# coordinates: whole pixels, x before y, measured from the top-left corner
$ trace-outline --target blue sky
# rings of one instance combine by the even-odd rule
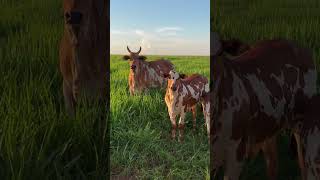
[[[142,46],[142,53],[145,54],[168,55],[209,55],[210,33],[210,26],[209,22],[210,16],[210,0],[110,0],[111,8],[111,22],[110,26],[111,34],[111,54],[127,54],[126,45],[128,45],[133,51],[138,50],[139,46]]]

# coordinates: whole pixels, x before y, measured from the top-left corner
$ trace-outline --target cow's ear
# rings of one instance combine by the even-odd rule
[[[166,73],[165,72],[162,76],[165,78],[169,78],[170,75]]]
[[[186,78],[186,74],[179,74],[179,76],[181,79],[185,79]]]
[[[139,59],[145,61],[147,59],[146,56],[139,56]]]
[[[127,60],[130,59],[130,56],[126,55],[124,57],[123,55],[123,60]]]

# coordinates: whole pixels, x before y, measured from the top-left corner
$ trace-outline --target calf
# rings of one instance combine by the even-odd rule
[[[306,172],[306,176],[308,180],[320,180],[320,125],[320,119],[319,115],[320,99],[320,95],[316,95],[311,100],[306,113],[305,114],[305,120],[302,126],[302,146],[304,147],[303,156],[305,158]]]
[[[168,74],[164,74],[164,77],[168,78],[168,83],[166,91],[165,100],[170,118],[171,124],[172,124],[171,137],[175,140],[176,132],[176,117],[180,114],[179,127],[179,141],[183,141],[184,128],[185,122],[184,123],[186,111],[190,108],[194,106],[199,102],[201,97],[204,92],[209,92],[209,86],[207,78],[198,74],[194,74],[184,79],[181,79],[178,73],[172,70]]]
[[[221,43],[217,34],[212,35],[214,45],[212,51],[214,56],[213,67],[213,93],[212,118],[210,130],[211,152],[212,157],[211,162],[213,169],[223,166],[225,167],[225,177],[233,180],[239,178],[244,161],[250,148],[277,135],[281,131],[286,128],[293,130],[298,129],[297,123],[303,120],[302,115],[305,110],[305,106],[310,99],[316,92],[316,73],[311,53],[305,49],[299,47],[292,42],[285,40],[267,40],[258,42],[246,52],[232,60],[222,56],[218,56],[223,52]]]
[[[173,64],[169,61],[163,59],[149,62],[145,61],[147,57],[139,55],[141,51],[141,46],[138,52],[132,52],[127,45],[127,49],[130,54],[131,55],[126,55],[122,58],[125,60],[129,60],[130,66],[130,71],[128,80],[129,86],[130,95],[134,95],[135,94],[140,93],[151,88],[159,87],[164,88],[166,84],[166,80],[163,76],[163,74],[168,74],[170,70],[173,70],[174,68]]]

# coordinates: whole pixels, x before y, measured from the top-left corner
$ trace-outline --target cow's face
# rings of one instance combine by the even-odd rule
[[[213,56],[219,56],[217,55],[221,54],[223,48],[222,47],[221,39],[220,38],[218,34],[219,33],[213,32],[211,36],[210,37],[211,41],[210,39],[211,45],[209,45],[213,48],[210,48],[211,50],[210,54]]]
[[[128,52],[129,50],[129,55],[126,55],[122,58],[125,60],[129,60],[130,68],[130,70],[134,73],[139,73],[140,70],[146,58],[145,56],[142,56],[138,54],[141,52],[141,46],[138,52],[131,52],[129,48],[127,47]]]
[[[79,35],[81,31],[81,30],[85,28],[85,22],[88,21],[89,17],[90,10],[92,6],[92,1],[90,0],[64,0],[63,2],[64,18],[65,26],[69,35],[70,36],[72,45],[77,46],[79,45]]]

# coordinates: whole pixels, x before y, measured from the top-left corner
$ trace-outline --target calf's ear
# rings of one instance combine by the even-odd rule
[[[139,59],[144,61],[145,60],[147,59],[146,56],[139,56]]]
[[[131,58],[127,55],[125,55],[124,57],[123,55],[123,60],[127,60]]]
[[[181,79],[185,79],[186,78],[186,74],[179,74],[179,76]]]

